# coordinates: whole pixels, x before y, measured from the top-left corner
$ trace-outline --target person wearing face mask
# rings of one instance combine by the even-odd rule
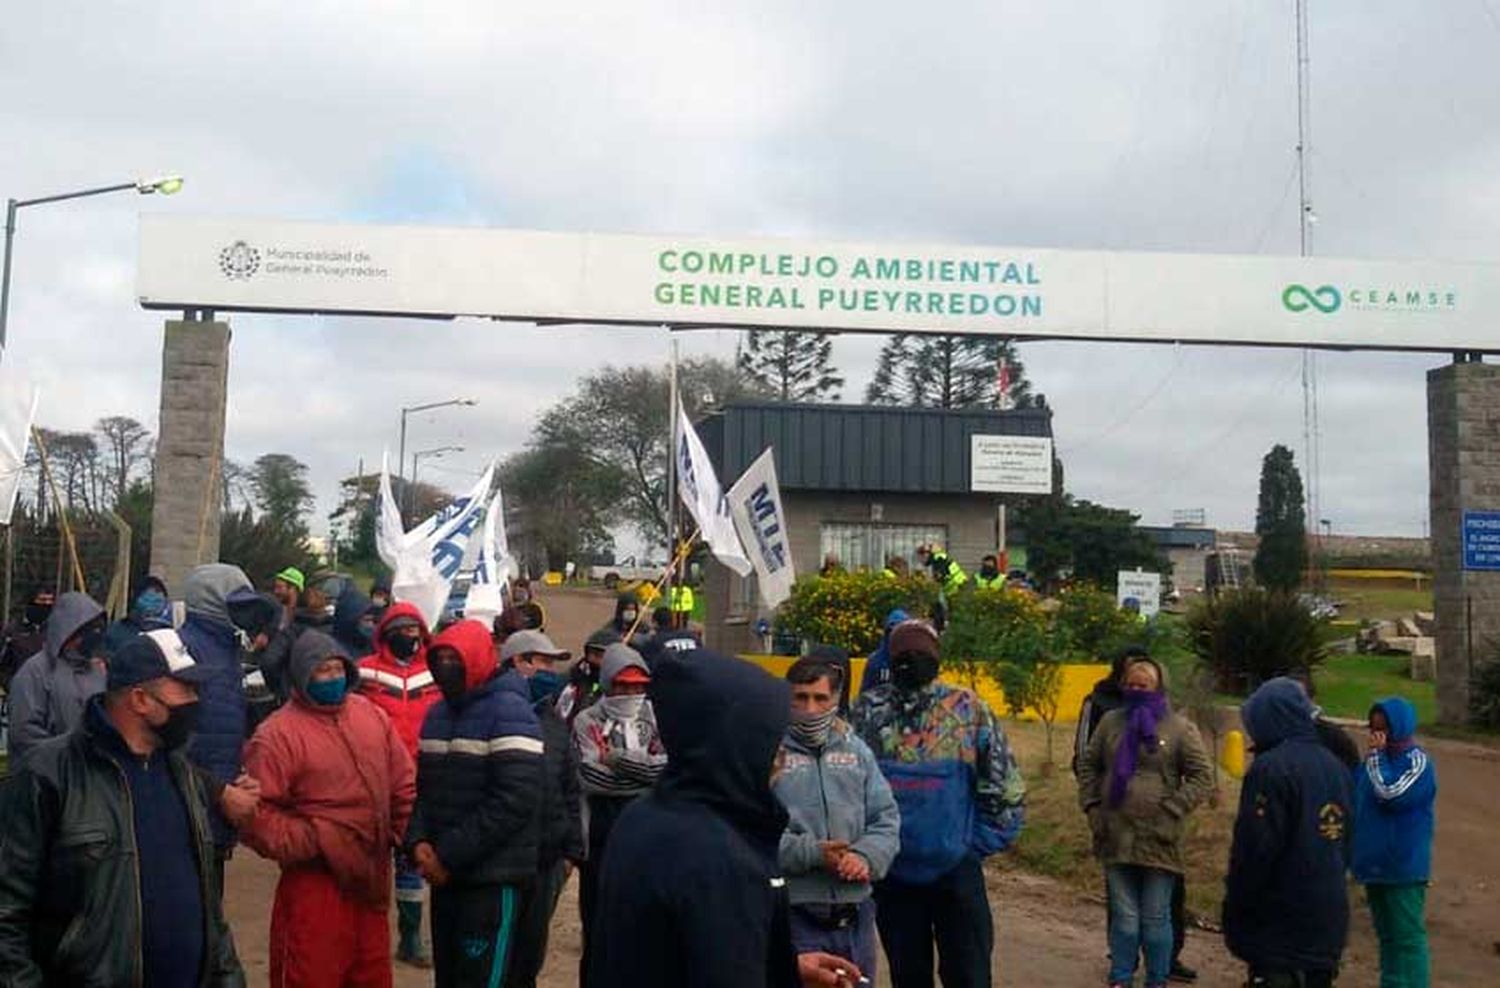
[[[459,620],[434,638],[428,650],[428,665],[443,697],[427,714],[421,732],[416,805],[406,844],[426,880],[433,886],[431,934],[437,986],[502,984],[514,956],[516,922],[537,872],[545,778],[545,746],[527,678],[514,668],[498,675],[490,628],[476,619]]]
[[[1006,582],[1006,577],[1000,570],[997,556],[993,554],[987,554],[981,558],[981,565],[975,577],[975,586],[980,589],[1000,589],[1004,587]]]
[[[104,646],[106,656],[113,655],[131,638],[146,631],[155,630],[172,626],[170,603],[165,583],[157,577],[148,576],[132,602],[127,616],[111,624],[107,629]]]
[[[1088,817],[1095,855],[1104,866],[1109,908],[1108,935],[1110,959],[1109,985],[1130,985],[1143,952],[1145,957],[1145,986],[1153,988],[1167,984],[1174,961],[1174,933],[1171,911],[1174,888],[1184,869],[1182,849],[1186,817],[1211,794],[1214,783],[1212,762],[1193,722],[1171,709],[1165,690],[1165,673],[1160,663],[1138,652],[1127,658],[1121,675],[1122,705],[1102,717],[1078,766],[1079,804]]]
[[[559,695],[555,709],[570,729],[579,713],[593,705],[604,693],[599,681],[604,651],[611,645],[621,641],[621,637],[611,628],[607,627],[593,633],[585,643],[583,653],[573,667],[569,674],[569,681]]]
[[[633,591],[619,594],[616,601],[614,616],[604,630],[611,630],[623,641],[633,630],[640,631],[646,629],[646,623],[638,620],[640,609],[639,600]]]
[[[896,626],[909,619],[909,615],[905,610],[898,608],[889,612],[884,623],[884,632],[880,643],[874,651],[868,656],[860,686],[861,692],[867,692],[878,686],[888,684],[890,680],[890,660],[889,645],[890,635]]]
[[[256,814],[241,832],[242,841],[259,854],[282,865],[270,923],[270,984],[292,988],[337,985],[359,988],[390,986],[392,979],[389,925],[392,851],[402,843],[415,799],[415,765],[388,717],[371,701],[353,690],[359,680],[358,667],[336,640],[312,630],[297,638],[289,665],[292,699],[264,722],[245,747],[245,771],[260,783],[261,799]]]
[[[1024,824],[1025,784],[1004,733],[986,704],[972,691],[938,681],[940,646],[939,633],[926,621],[908,619],[890,632],[891,682],[860,695],[851,718],[857,733],[872,750],[901,810],[901,848],[885,880],[876,885],[877,924],[896,988],[932,985],[934,939],[944,988],[989,988],[994,934],[981,860],[1012,845]]]
[[[22,663],[42,649],[45,643],[45,624],[55,602],[55,594],[50,588],[38,587],[28,598],[19,618],[6,626],[0,634],[0,689],[6,688]]]
[[[153,988],[244,988],[245,978],[213,884],[215,853],[207,818],[207,798],[200,775],[185,758],[182,745],[194,727],[198,689],[212,674],[196,663],[174,631],[162,628],[132,638],[111,660],[104,692],[89,699],[81,722],[69,734],[37,745],[0,792],[0,985],[149,985]]]
[[[601,667],[602,699],[575,718],[571,734],[580,769],[581,786],[584,796],[587,857],[580,874],[579,905],[583,928],[582,972],[588,973],[600,871],[612,828],[625,808],[650,790],[666,767],[667,757],[657,727],[654,711],[646,693],[652,677],[642,656],[630,646],[618,642],[605,649]]]
[[[432,637],[419,609],[408,602],[391,604],[374,630],[374,652],[359,661],[361,693],[386,713],[415,763],[418,756],[420,732],[427,713],[442,697],[427,663],[427,649]],[[425,884],[415,864],[402,848],[395,855],[395,891],[398,925],[397,960],[418,967],[431,967],[431,956],[421,937]]]
[[[370,598],[361,592],[351,582],[336,599],[331,632],[331,637],[342,646],[349,655],[357,658],[370,654],[374,647],[373,635],[375,626],[373,618],[369,613],[371,608]]]
[[[546,622],[545,610],[533,591],[530,581],[523,577],[513,582],[511,590],[511,605],[522,617],[523,628],[529,630],[545,630]]]
[[[899,848],[900,817],[894,797],[869,748],[838,715],[839,696],[846,673],[833,657],[820,658],[813,654],[796,661],[785,675],[791,689],[791,721],[781,745],[781,768],[772,788],[791,818],[780,840],[779,860],[788,882],[792,942],[798,953],[819,951],[850,959],[871,982],[875,981],[877,944],[872,883],[883,879]]]
[[[543,734],[545,771],[537,874],[518,919],[513,964],[506,985],[510,988],[534,988],[546,957],[549,928],[561,891],[573,869],[583,862],[585,855],[577,758],[572,746],[569,728],[554,707],[565,680],[556,668],[569,662],[569,653],[556,647],[544,633],[524,629],[509,637],[501,649],[501,671],[515,670],[526,679]]]
[[[84,593],[71,592],[61,595],[47,618],[43,648],[25,661],[10,682],[8,696],[10,708],[9,753],[12,763],[24,757],[37,743],[68,733],[81,722],[88,699],[105,688],[104,642],[106,621],[103,609]]]

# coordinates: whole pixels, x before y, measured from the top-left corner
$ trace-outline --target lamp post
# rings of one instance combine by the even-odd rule
[[[115,184],[24,200],[8,199],[5,219],[3,268],[0,268],[0,358],[7,344],[7,326],[11,268],[11,258],[18,210],[25,207],[132,190],[143,195],[158,193],[169,195],[179,192],[185,181],[179,176],[165,176],[157,178]]]
[[[416,451],[412,454],[411,463],[411,479],[407,489],[407,508],[409,512],[412,508],[419,462],[422,457],[439,457],[450,452],[464,452],[464,447],[450,445]]]
[[[404,488],[408,487],[408,478],[406,472],[405,451],[408,414],[423,411],[452,406],[472,407],[479,403],[473,399],[452,399],[445,401],[402,407],[398,456],[398,464]],[[409,492],[403,494],[401,499],[409,508],[410,497]]]

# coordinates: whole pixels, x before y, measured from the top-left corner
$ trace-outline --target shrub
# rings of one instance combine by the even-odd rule
[[[1118,608],[1114,594],[1092,585],[1079,584],[1062,591],[1058,597],[1059,606],[1054,616],[1055,641],[1058,648],[1070,658],[1086,662],[1101,661],[1126,644],[1145,643],[1149,626],[1134,615]]]
[[[1500,643],[1491,649],[1489,660],[1479,665],[1472,674],[1470,683],[1469,710],[1471,722],[1476,726],[1491,729],[1500,729]]]
[[[1293,594],[1256,588],[1221,593],[1217,598],[1200,603],[1188,616],[1190,647],[1200,662],[1212,670],[1216,687],[1222,692],[1246,694],[1267,679],[1295,670],[1308,670],[1326,657],[1320,623]]]
[[[1028,669],[1049,654],[1051,648],[1049,618],[1029,593],[1004,588],[967,590],[949,598],[947,627],[942,637],[942,659],[947,666],[961,671],[971,687],[977,687],[981,677],[1002,684],[1001,671],[1008,664]]]
[[[789,599],[779,607],[775,622],[777,630],[810,641],[845,648],[852,655],[867,655],[880,644],[885,619],[891,610],[902,607],[914,616],[927,616],[936,598],[937,585],[921,577],[893,579],[878,573],[861,572],[857,573],[838,572],[827,575],[811,575],[798,580]]]

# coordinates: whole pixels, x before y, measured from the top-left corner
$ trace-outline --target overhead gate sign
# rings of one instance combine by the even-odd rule
[[[619,323],[980,334],[1029,337],[1423,350],[1500,351],[1500,265],[1056,250],[1029,248],[535,232],[503,229],[319,224],[150,215],[142,217],[138,296],[145,308],[373,314]]]

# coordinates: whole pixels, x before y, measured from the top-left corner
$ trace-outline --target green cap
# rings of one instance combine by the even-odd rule
[[[294,567],[287,567],[275,575],[275,579],[280,580],[295,587],[299,592],[305,589],[305,578],[303,572]]]

